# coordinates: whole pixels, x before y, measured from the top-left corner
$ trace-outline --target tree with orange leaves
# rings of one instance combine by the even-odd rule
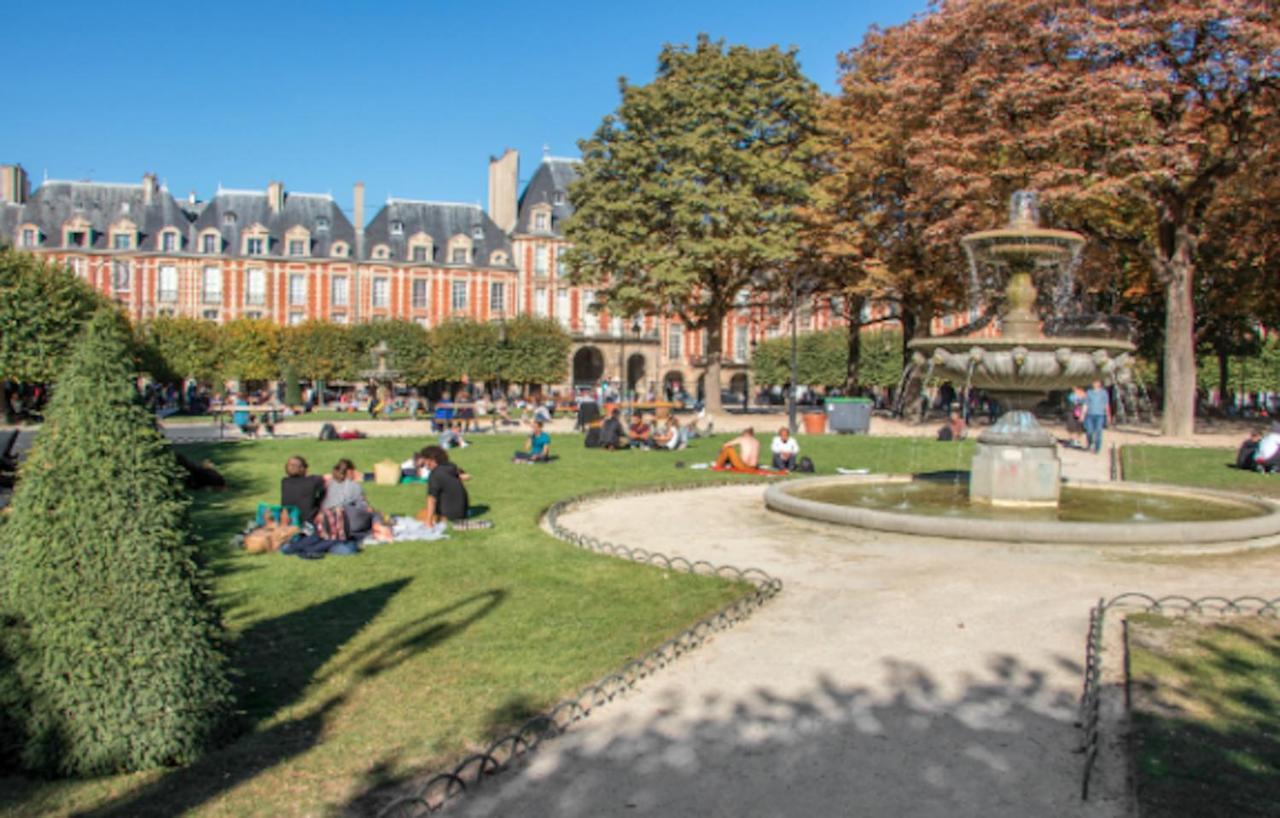
[[[1011,190],[1027,186],[1041,190],[1062,226],[1075,226],[1091,214],[1116,213],[1116,222],[1094,221],[1104,239],[1112,229],[1138,242],[1165,299],[1163,431],[1182,436],[1193,431],[1196,381],[1194,299],[1200,247],[1207,241],[1208,216],[1253,159],[1266,153],[1276,125],[1280,74],[1280,31],[1273,3],[1250,0],[1127,2],[1120,0],[1028,0],[1016,4],[994,0],[952,0],[881,38],[889,63],[911,69],[894,73],[889,96],[892,117],[912,126],[905,157],[914,177],[928,182],[918,194],[944,215],[926,229],[925,238],[945,242],[991,216]]]

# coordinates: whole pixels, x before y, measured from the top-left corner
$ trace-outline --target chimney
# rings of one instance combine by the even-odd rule
[[[191,205],[195,205],[197,202],[197,194],[193,189],[189,194],[188,199],[188,203]]]
[[[364,217],[364,202],[365,194],[364,183],[361,181],[357,181],[354,186],[353,193],[353,218],[357,241],[357,250],[362,258],[364,230],[365,226]]]
[[[504,233],[510,234],[516,225],[517,217],[518,152],[508,147],[500,157],[491,157],[489,163],[488,207],[490,217]]]
[[[25,170],[19,165],[0,165],[0,202],[6,202],[16,204],[25,204],[28,198],[30,190],[29,179]]]
[[[268,184],[267,192],[268,206],[272,213],[279,213],[283,210],[285,197],[283,182],[277,181],[273,181]]]
[[[154,195],[158,188],[156,175],[153,173],[146,173],[143,177],[142,185],[143,191],[143,202],[144,206],[149,206],[153,204],[154,200]]]

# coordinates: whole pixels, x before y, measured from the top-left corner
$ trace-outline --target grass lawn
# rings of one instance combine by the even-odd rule
[[[1266,496],[1280,497],[1280,474],[1263,474],[1234,468],[1236,451],[1229,449],[1169,447],[1165,446],[1127,445],[1122,450],[1124,478],[1129,481],[1177,484]]]
[[[367,471],[380,459],[403,460],[420,441],[389,439],[331,442],[284,440],[184,446],[186,455],[215,461],[234,489],[195,496],[193,518],[216,568],[216,589],[235,643],[243,733],[190,768],[80,781],[43,782],[12,775],[0,778],[0,816],[99,815],[303,816],[359,811],[377,801],[380,786],[429,771],[436,771],[553,702],[738,596],[743,589],[717,579],[667,572],[585,552],[556,541],[536,527],[541,510],[556,500],[587,491],[667,483],[697,483],[723,479],[714,472],[672,468],[675,460],[711,460],[719,441],[704,439],[680,454],[585,450],[576,434],[552,439],[559,460],[546,466],[516,466],[507,461],[518,437],[480,437],[455,459],[475,476],[469,485],[473,503],[488,505],[495,529],[457,533],[438,543],[403,543],[371,547],[362,555],[313,561],[231,552],[226,543],[263,499],[275,502],[286,456],[299,453],[320,473],[343,455]],[[828,437],[800,439],[822,473],[841,466],[888,471],[946,470],[968,461],[972,445],[892,438]],[[410,513],[422,505],[423,486],[366,487],[373,506],[391,513]]]
[[[1146,614],[1129,617],[1135,767],[1141,815],[1147,818],[1182,816],[1280,816],[1280,623],[1269,619],[1242,617],[1208,623]]]
[[[285,423],[305,421],[310,422],[331,422],[338,424],[342,422],[372,420],[367,411],[344,411],[333,409],[316,409],[311,412],[297,415],[281,416],[280,422]],[[171,415],[161,421],[168,426],[211,425],[217,423],[217,417],[211,414],[199,415]],[[394,421],[411,419],[407,410],[397,410],[391,414],[389,420]],[[429,412],[420,410],[418,420],[428,420],[433,416]],[[569,417],[572,413],[559,411],[555,413],[555,417]],[[261,411],[259,407],[250,407],[249,412],[256,415]],[[224,413],[223,418],[230,424],[230,413]],[[490,422],[486,417],[483,422]]]

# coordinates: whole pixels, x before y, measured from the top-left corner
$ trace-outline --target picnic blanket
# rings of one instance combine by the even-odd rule
[[[715,471],[729,473],[763,476],[782,476],[789,473],[784,470],[777,470],[760,468],[738,469],[727,466],[717,467],[713,465],[710,468]]]

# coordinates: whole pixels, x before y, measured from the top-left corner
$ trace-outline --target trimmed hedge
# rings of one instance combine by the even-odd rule
[[[105,308],[93,316],[60,379],[41,431],[20,475],[10,519],[0,530],[0,675],[1,722],[18,733],[7,740],[25,768],[53,773],[84,775],[129,771],[193,761],[225,722],[233,703],[222,627],[192,540],[179,471],[171,449],[136,394],[123,317]]]

